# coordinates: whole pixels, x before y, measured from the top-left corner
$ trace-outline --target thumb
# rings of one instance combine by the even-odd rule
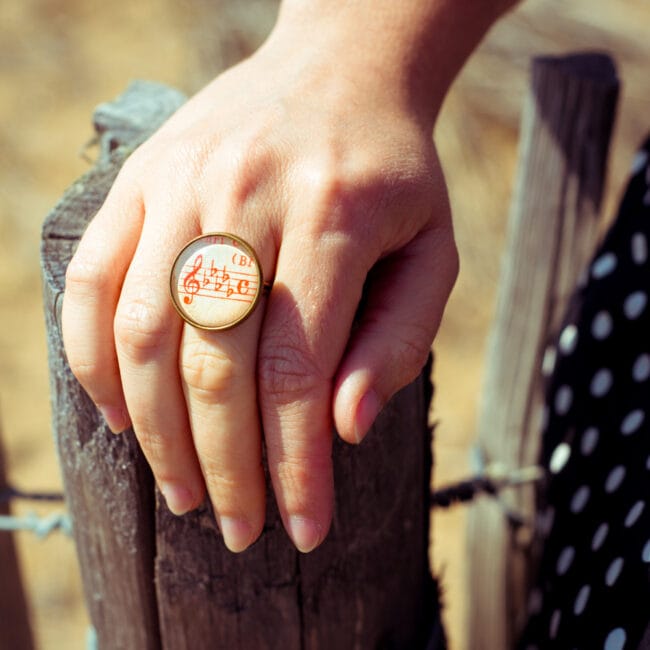
[[[403,249],[379,262],[369,274],[367,284],[367,301],[362,310],[359,323],[353,331],[348,347],[339,368],[335,384],[333,407],[334,421],[340,436],[349,443],[361,442],[381,409],[394,393],[416,378],[426,361],[446,303],[458,273],[458,258],[450,221],[444,225],[422,231]]]

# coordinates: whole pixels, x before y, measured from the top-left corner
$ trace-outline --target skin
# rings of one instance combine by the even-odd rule
[[[333,508],[331,449],[333,427],[348,442],[359,444],[387,399],[417,376],[427,356],[457,273],[458,263],[445,184],[431,134],[444,95],[463,62],[492,23],[512,3],[469,0],[355,0],[285,0],[274,31],[256,54],[218,77],[190,101],[128,159],[102,208],[91,222],[68,269],[63,309],[63,336],[71,368],[116,433],[132,426],[170,509],[178,515],[197,507],[208,492],[226,544],[233,551],[243,551],[259,536],[265,519],[262,431],[274,490],[287,532],[298,549],[307,553],[321,543],[328,532]],[[211,230],[231,232],[243,237],[258,252],[265,278],[275,278],[272,291],[249,319],[230,331],[204,332],[182,323],[168,296],[168,273],[177,253],[188,240]],[[358,322],[352,327],[365,283],[367,294]]]

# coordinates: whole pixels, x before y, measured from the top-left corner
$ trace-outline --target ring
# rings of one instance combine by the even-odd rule
[[[253,247],[235,234],[216,232],[202,235],[190,241],[180,252],[173,263],[170,275],[170,291],[173,304],[180,316],[192,326],[206,330],[227,330],[243,322],[255,309],[262,294],[270,289],[270,283],[264,283],[261,265]]]

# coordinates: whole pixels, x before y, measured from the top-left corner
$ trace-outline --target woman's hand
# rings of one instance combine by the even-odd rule
[[[431,138],[433,114],[377,65],[368,65],[359,57],[339,55],[326,39],[337,30],[323,27],[321,40],[278,29],[255,56],[223,74],[185,105],[127,160],[105,203],[88,228],[69,267],[63,309],[64,341],[72,370],[117,433],[131,424],[171,510],[179,515],[201,504],[207,487],[226,545],[235,552],[247,548],[261,533],[265,515],[261,441],[264,436],[273,486],[285,527],[298,549],[309,552],[325,538],[332,516],[333,494],[331,448],[333,424],[346,442],[360,442],[387,399],[417,375],[425,361],[458,269],[445,185]],[[168,293],[169,273],[178,251],[193,237],[217,230],[241,236],[257,250],[265,278],[274,279],[272,291],[247,320],[229,331],[205,332],[183,323],[174,309]],[[353,328],[364,285],[366,296]]]

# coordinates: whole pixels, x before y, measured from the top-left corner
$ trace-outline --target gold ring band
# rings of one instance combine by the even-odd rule
[[[218,331],[232,328],[244,321],[255,309],[262,295],[268,294],[272,284],[264,281],[261,264],[253,247],[240,237],[226,232],[215,232],[202,235],[188,242],[175,258],[170,274],[170,291],[173,304],[180,316],[189,324],[200,329]]]

